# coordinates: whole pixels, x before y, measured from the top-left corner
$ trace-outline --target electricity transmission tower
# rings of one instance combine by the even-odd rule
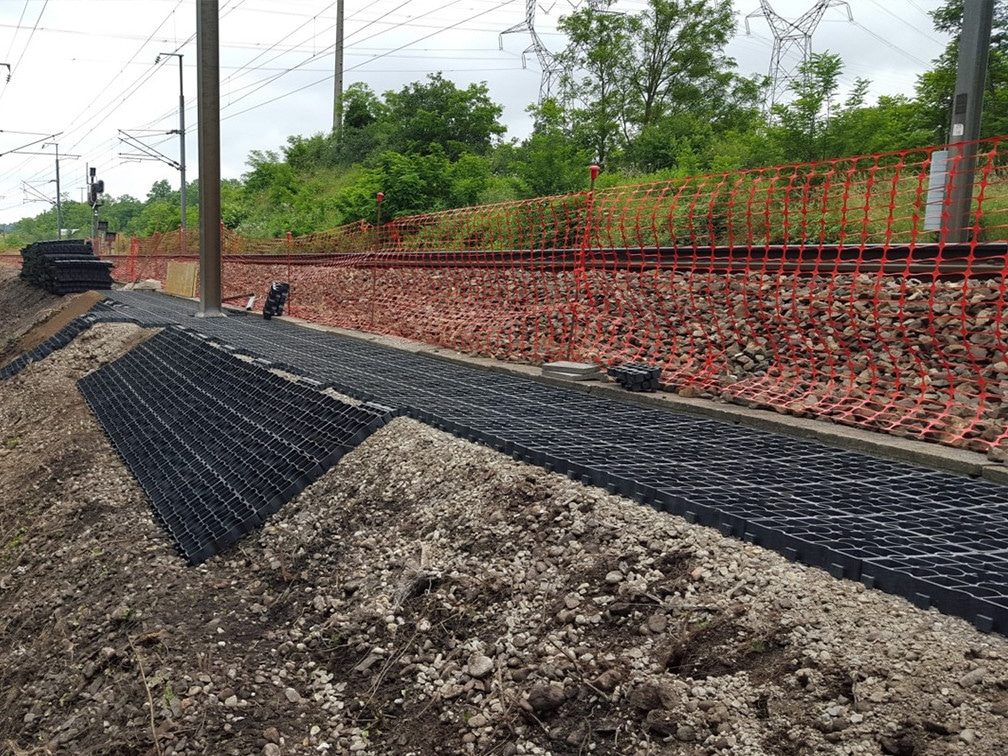
[[[526,16],[525,20],[501,32],[499,36],[499,48],[503,50],[503,37],[507,34],[526,32],[531,36],[531,43],[522,53],[523,68],[527,68],[527,56],[531,53],[535,54],[542,72],[541,77],[539,95],[539,103],[550,97],[553,84],[559,69],[554,56],[545,45],[535,29],[535,21],[536,9],[538,4],[536,0],[526,0]]]
[[[812,52],[812,38],[827,9],[841,7],[846,10],[849,22],[854,20],[849,3],[845,0],[817,0],[814,5],[796,20],[788,20],[774,11],[768,0],[760,0],[760,8],[745,16],[746,33],[750,34],[750,19],[761,17],[765,19],[774,37],[769,70],[771,85],[765,103],[765,109],[769,112],[773,105],[787,100],[795,82],[803,82],[807,79],[802,73],[803,66],[810,60]]]

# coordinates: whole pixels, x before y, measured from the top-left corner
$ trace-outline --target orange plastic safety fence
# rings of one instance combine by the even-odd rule
[[[931,148],[702,176],[398,218],[379,227],[362,222],[306,237],[252,241],[225,234],[224,297],[263,294],[270,280],[290,281],[292,313],[322,323],[400,336],[500,359],[536,362],[570,358],[606,364],[645,362],[661,366],[664,381],[684,395],[708,396],[981,450],[1008,448],[1008,360],[1004,338],[1008,233],[1008,139],[997,138],[963,148]],[[191,231],[183,244],[176,234],[138,240],[129,278],[162,278],[168,258],[196,259],[198,243]],[[950,217],[951,188],[973,175],[975,189],[968,219]],[[958,228],[965,228],[966,242],[953,242]]]

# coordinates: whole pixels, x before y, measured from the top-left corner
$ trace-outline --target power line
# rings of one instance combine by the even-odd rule
[[[888,9],[876,0],[870,0],[875,6],[888,15],[932,42],[938,45],[943,45],[944,43],[924,31],[918,26],[910,22]]]
[[[335,42],[296,64],[277,73],[252,82],[247,83],[229,92],[229,97],[239,92],[245,92],[238,97],[230,100],[227,105],[223,106],[221,110],[226,110],[242,100],[267,86],[282,77],[326,55],[335,48]],[[420,18],[446,9],[462,0],[452,0],[446,4],[432,9],[413,18]],[[360,40],[362,43],[386,33],[392,29],[386,29],[374,33]],[[385,57],[409,45],[404,45],[377,56],[373,56],[368,60],[373,60],[379,57]],[[369,23],[345,36],[348,38],[354,36],[370,26]],[[422,37],[420,41],[431,37],[445,30],[445,27],[438,27],[438,31]],[[391,12],[398,10],[408,4],[408,0],[395,7]],[[494,10],[515,0],[508,0],[489,10]],[[168,117],[169,112],[149,124],[155,123]],[[364,64],[359,64],[346,69],[346,71],[354,70]],[[483,11],[470,18],[476,18],[491,11]],[[275,60],[281,55],[277,55],[269,59],[266,64]],[[251,73],[259,69],[259,67],[252,67],[247,73]],[[466,21],[462,21],[446,28],[452,28]]]
[[[768,0],[760,0],[760,8],[745,16],[745,27],[748,34],[750,30],[749,19],[761,16],[766,22],[773,36],[773,44],[769,69],[771,84],[765,102],[766,111],[771,112],[774,105],[783,102],[798,84],[808,82],[807,65],[812,57],[812,39],[827,10],[836,7],[846,8],[848,21],[853,21],[849,3],[844,0],[816,0],[815,4],[798,18],[792,21],[774,11]]]
[[[107,87],[115,83],[117,77],[125,71],[125,67],[136,58],[145,46],[169,19],[182,2],[184,0],[178,0],[170,13],[166,15],[154,30],[148,36],[145,40],[124,65],[120,70],[103,88]],[[156,64],[151,66],[138,76],[134,82],[122,90],[120,94],[126,93],[135,82],[141,82],[135,87],[116,105],[111,106],[112,110],[97,124],[88,121],[88,124],[92,129],[91,133],[93,133],[94,129],[108,117],[125,99],[152,75],[156,68]],[[79,129],[80,126],[74,127],[73,125],[93,107],[95,101],[91,100],[68,124],[64,132],[67,135]],[[87,137],[86,136],[72,144],[70,150],[78,147]],[[32,161],[29,160],[22,163],[14,169],[16,172]],[[33,178],[39,175],[37,171]],[[105,108],[111,107],[108,104]],[[5,176],[9,175],[10,171]]]
[[[74,149],[94,133],[96,128],[103,123],[145,83],[154,75],[161,65],[155,62],[120,92],[121,99],[117,102],[106,105],[103,110],[99,110],[98,114],[105,113],[98,122],[91,121],[87,123],[91,131],[73,144],[70,149]],[[184,0],[177,0],[176,4],[133,55],[127,63],[132,62],[157,32],[172,16]],[[221,18],[225,17],[242,5],[246,0],[228,0],[221,9]],[[94,103],[88,105],[70,122],[69,127],[90,110]],[[189,38],[175,48],[175,53],[195,38],[195,31]],[[70,133],[79,129],[79,127],[67,128],[65,132]],[[21,163],[15,170],[20,170],[31,160]],[[43,171],[38,171],[32,178],[37,177]],[[110,84],[115,82],[114,76]]]
[[[314,20],[315,16],[304,22],[293,30],[289,32],[271,45],[264,49],[241,66],[236,73],[227,77],[224,81],[228,81],[234,77],[239,72],[244,69],[250,64],[273,49],[282,42],[295,34]],[[336,4],[336,0],[333,0],[322,12],[329,9]]]
[[[48,4],[49,0],[45,0],[34,25],[22,50],[21,53],[10,72],[17,70],[27,51],[30,45],[41,18],[45,11]],[[0,98],[1,100],[9,87],[5,87],[0,93]],[[12,43],[11,47],[13,47],[13,39]]]
[[[887,39],[877,34],[856,20],[851,22],[857,27],[879,42],[891,49],[899,53],[922,66],[927,67],[929,63],[899,46],[896,45]]]
[[[337,44],[333,43],[284,71],[256,82],[261,86],[256,86],[250,91],[238,98],[229,102],[228,107],[248,96],[294,70],[321,57],[328,55],[329,51],[334,50]],[[439,10],[443,10],[462,1],[460,0],[452,0],[450,2],[414,18],[421,18]],[[369,23],[364,26],[347,34],[345,40],[349,39],[373,24]],[[394,13],[409,4],[410,0],[405,0],[388,13]],[[364,38],[364,41],[372,39],[390,30],[383,30]],[[327,32],[336,25],[327,28],[323,33]],[[271,62],[280,56],[276,56],[267,62]],[[241,89],[247,89],[249,85],[247,85]]]
[[[431,33],[412,42],[406,43],[386,53],[373,56],[369,61],[349,67],[346,71],[354,70],[361,67],[367,63],[385,57],[392,52],[395,52],[454,28],[462,24],[489,13],[513,2],[515,0],[505,0],[498,5],[488,10],[482,11],[470,17]],[[228,120],[277,101],[309,88],[328,81],[335,77],[333,73],[321,79],[282,94],[260,103],[227,116],[221,120]]]
[[[22,28],[22,23],[29,4],[30,0],[25,0],[20,16],[16,25],[14,34],[12,35],[11,42],[4,57],[7,60],[9,60],[16,40]]]

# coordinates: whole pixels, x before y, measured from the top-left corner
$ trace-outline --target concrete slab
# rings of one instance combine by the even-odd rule
[[[542,373],[556,373],[586,375],[596,375],[600,373],[600,366],[590,363],[562,361],[542,364]]]

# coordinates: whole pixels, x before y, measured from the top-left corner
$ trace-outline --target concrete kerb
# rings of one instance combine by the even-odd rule
[[[570,381],[542,375],[538,365],[507,363],[419,343],[406,339],[323,325],[284,315],[286,320],[299,325],[393,348],[404,352],[429,356],[443,361],[500,373],[518,374],[546,384],[583,392],[615,401],[688,414],[804,439],[814,440],[828,446],[859,452],[870,456],[906,462],[924,467],[985,479],[997,484],[1008,485],[1008,467],[992,462],[979,453],[816,420],[697,398],[687,398],[667,393],[652,394],[629,392],[601,380]]]

